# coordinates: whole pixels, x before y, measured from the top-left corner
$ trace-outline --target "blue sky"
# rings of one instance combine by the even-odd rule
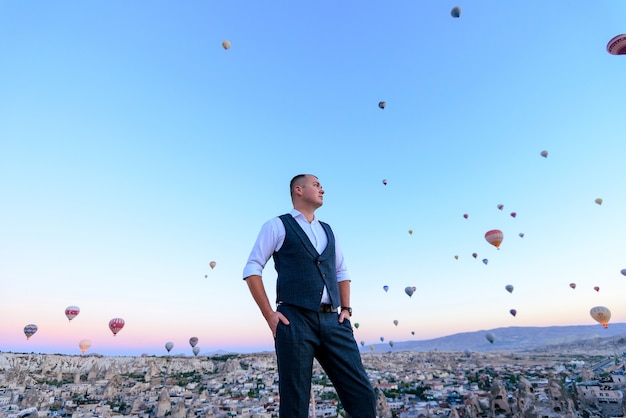
[[[592,325],[589,309],[600,304],[612,309],[612,322],[626,322],[623,300],[626,278],[619,273],[626,265],[626,184],[622,170],[626,147],[623,133],[626,59],[606,53],[606,42],[625,31],[626,3],[619,0],[589,1],[347,2],[185,2],[61,1],[50,3],[0,0],[0,196],[0,350],[76,353],[80,339],[92,339],[92,351],[104,354],[165,354],[165,341],[176,343],[173,352],[191,354],[188,337],[197,336],[202,351],[272,349],[272,337],[240,274],[263,221],[291,210],[287,184],[295,173],[316,173],[327,192],[318,216],[332,225],[344,251],[352,278],[352,302],[357,341],[428,339],[454,333],[507,326]],[[489,229],[501,229],[506,237],[498,251],[482,238]],[[126,327],[113,338],[106,324],[114,316],[126,319]],[[70,324],[62,313],[67,305],[78,305],[82,312]],[[264,278],[272,300],[275,275],[270,261]],[[40,330],[27,342],[21,329],[34,322]],[[463,7],[460,19],[450,17],[451,8]],[[417,287],[412,298],[403,293],[406,286]],[[228,52],[220,46],[226,38],[232,45]],[[516,287],[512,294],[503,289],[508,283]]]

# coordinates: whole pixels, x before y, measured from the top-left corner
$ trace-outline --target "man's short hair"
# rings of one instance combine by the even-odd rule
[[[291,179],[290,184],[290,194],[293,198],[294,192],[294,188],[299,185],[301,185],[303,180],[305,179],[307,175],[305,174],[298,174]]]

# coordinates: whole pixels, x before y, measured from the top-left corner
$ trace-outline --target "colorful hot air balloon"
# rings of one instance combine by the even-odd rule
[[[505,289],[510,293],[512,293],[514,289],[514,286],[509,284],[505,286]]]
[[[199,354],[200,350],[200,348],[196,346],[197,347],[193,347],[192,351],[195,357],[196,356]]]
[[[600,288],[598,286],[594,286],[594,290],[597,292],[599,292]]]
[[[576,288],[576,284],[575,283],[571,283],[569,284],[570,288],[574,289]]]
[[[384,285],[383,288],[385,292],[388,292],[389,287],[388,285]]]
[[[387,185],[388,184],[388,180],[387,179],[383,179],[382,181],[383,185]]]
[[[512,316],[515,317],[517,313],[516,309],[512,309],[509,311]]]
[[[493,343],[495,340],[495,335],[492,333],[487,333],[485,337],[490,343]]]
[[[611,317],[611,311],[607,308],[603,306],[598,306],[591,308],[590,313],[591,317],[598,322],[605,328],[608,328],[608,323]]]
[[[488,258],[487,260],[486,258],[481,261],[486,265],[488,264]]]
[[[79,347],[81,351],[82,354],[84,354],[90,347],[92,343],[91,342],[89,339],[84,339],[79,342]]]
[[[499,247],[503,239],[503,235],[502,231],[495,229],[493,230],[487,231],[485,234],[485,238],[487,242],[499,249]]]
[[[397,326],[399,322],[398,320],[394,320],[393,322],[395,326]]]
[[[199,341],[197,337],[191,337],[189,340],[189,344],[190,344],[192,348],[196,346],[198,342]]]
[[[215,261],[211,261],[209,264],[211,269],[214,269],[216,265],[216,262]]]
[[[595,203],[599,205],[601,205],[603,203],[603,199],[599,198],[597,198],[596,200],[595,198]]]
[[[511,212],[510,216],[514,218],[516,217],[516,212]]]
[[[386,105],[386,102],[384,101],[380,101],[378,105],[379,108],[381,109],[385,109]]]
[[[38,328],[39,327],[35,324],[29,324],[25,326],[23,331],[26,336],[27,340],[33,335],[37,332]]]
[[[69,307],[65,308],[65,314],[69,321],[70,321],[76,317],[80,312],[80,308],[77,306],[67,306]]]
[[[411,297],[415,290],[415,288],[413,287],[407,287],[404,289],[406,294],[410,297]]]
[[[174,346],[174,343],[170,341],[165,344],[165,347],[168,353],[171,351]]]
[[[626,55],[626,34],[621,34],[612,38],[607,44],[606,48],[609,53],[613,55]]]
[[[463,217],[466,219],[468,219],[468,214],[466,213],[462,215],[464,216]]]
[[[109,321],[109,328],[112,332],[114,336],[124,327],[125,323],[125,321],[121,318],[114,318]]]
[[[459,18],[461,14],[462,9],[458,6],[455,6],[451,11],[451,16],[454,18]]]
[[[222,47],[226,50],[230,49],[231,45],[231,44],[228,40],[224,40],[222,43]]]
[[[546,150],[542,150],[544,151],[541,151],[540,155],[545,158],[547,158],[548,154],[548,151]]]

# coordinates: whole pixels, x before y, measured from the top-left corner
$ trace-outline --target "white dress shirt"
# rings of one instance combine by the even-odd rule
[[[267,262],[274,253],[280,250],[284,242],[286,233],[284,225],[278,216],[266,222],[263,226],[252,249],[243,272],[244,279],[252,275],[257,275],[262,276],[262,272]],[[301,227],[319,254],[323,252],[328,243],[328,238],[323,228],[316,216],[310,224],[303,214],[292,208],[291,215]],[[336,274],[338,283],[345,280],[350,280],[344,260],[343,254],[335,237]],[[321,303],[331,303],[326,287],[324,287]]]

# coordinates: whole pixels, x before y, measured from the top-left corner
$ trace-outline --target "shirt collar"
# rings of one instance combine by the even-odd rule
[[[293,218],[299,218],[304,221],[308,223],[308,221],[304,215],[300,212],[294,208],[295,209],[292,209],[290,213]],[[312,222],[310,223],[313,224],[319,222],[317,217],[315,214]]]

